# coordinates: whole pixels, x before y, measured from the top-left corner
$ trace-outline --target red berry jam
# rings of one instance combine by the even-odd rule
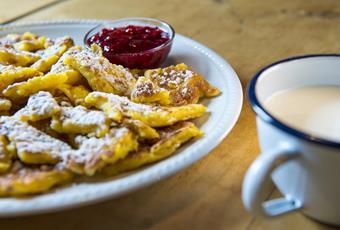
[[[91,37],[87,39],[87,44],[90,45],[95,43],[101,47],[103,51],[103,54],[111,63],[123,65],[125,67],[142,69],[159,67],[167,56],[171,48],[170,35],[166,32],[157,27],[129,25],[125,27],[109,28],[105,28]]]

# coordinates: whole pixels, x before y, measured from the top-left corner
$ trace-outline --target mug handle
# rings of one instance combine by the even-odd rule
[[[247,171],[243,184],[242,195],[243,202],[247,210],[251,212],[252,214],[267,217],[277,216],[297,210],[302,208],[302,203],[292,198],[282,198],[266,201],[272,189],[271,176],[272,172],[280,165],[296,157],[299,154],[286,144],[283,144],[263,154],[260,154]]]

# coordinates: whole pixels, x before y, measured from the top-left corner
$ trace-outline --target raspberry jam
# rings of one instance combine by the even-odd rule
[[[104,28],[99,32],[90,37],[86,41],[88,45],[95,44],[99,45],[103,49],[103,54],[111,63],[123,65],[125,67],[142,69],[159,67],[163,63],[169,52],[171,47],[170,36],[168,33],[157,27],[129,25],[124,27],[110,28]]]

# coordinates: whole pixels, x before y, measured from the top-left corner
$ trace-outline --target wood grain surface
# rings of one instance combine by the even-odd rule
[[[334,0],[220,0],[147,0],[143,1],[111,0],[94,1],[90,0],[68,0],[41,10],[18,21],[31,21],[78,18],[113,19],[138,16],[159,18],[172,24],[177,32],[195,39],[213,49],[229,61],[239,75],[244,89],[257,70],[274,61],[291,56],[314,53],[338,53],[340,49],[340,1]],[[241,201],[241,187],[244,174],[251,163],[259,153],[254,115],[245,98],[245,101],[239,121],[228,137],[206,157],[187,169],[164,181],[114,200],[72,210],[29,217],[5,219],[0,219],[0,229],[47,229],[91,229],[291,229],[332,229],[332,227],[320,224],[304,217],[300,212],[273,219],[254,218],[245,211]],[[0,15],[14,16],[20,12],[21,5],[7,0],[1,0],[11,4],[11,8],[5,11],[1,8]],[[279,196],[278,192],[274,192],[273,196]]]
[[[46,8],[55,4],[62,2],[61,0],[32,0],[34,1],[28,0],[0,0],[0,24],[9,22],[14,21],[17,19],[22,18],[25,16]]]

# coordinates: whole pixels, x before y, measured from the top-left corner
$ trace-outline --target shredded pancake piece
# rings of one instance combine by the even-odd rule
[[[199,74],[191,70],[184,64],[179,64],[177,65],[171,66],[161,69],[162,68],[157,69],[147,70],[142,77],[138,78],[137,82],[131,94],[131,100],[135,102],[144,103],[153,103],[161,105],[173,105],[177,106],[182,105],[197,103],[201,96],[210,97],[219,95],[220,91],[208,82]]]
[[[37,76],[41,76],[43,74],[42,73],[33,68],[27,67],[19,67],[11,65],[8,66],[0,65],[0,91],[1,91],[10,85],[16,82],[24,81],[30,78]]]
[[[90,90],[86,87],[82,85],[73,86],[68,84],[63,84],[58,87],[59,91],[60,90],[67,96],[74,106],[75,105],[85,105],[85,98],[90,92]]]
[[[68,81],[65,83],[70,85],[79,84],[86,82],[86,80],[82,77],[80,73],[64,63],[65,58],[71,56],[72,56],[80,50],[81,50],[81,47],[79,46],[73,46],[66,51],[54,65],[53,64],[49,73],[59,74],[63,74],[67,76],[68,80]]]
[[[77,106],[75,107],[61,107],[61,111],[53,116],[51,124],[51,128],[61,133],[80,134],[94,134],[98,137],[101,137],[108,133],[109,129],[110,121],[102,111],[89,110],[82,106]]]
[[[75,141],[79,148],[67,156],[65,163],[65,167],[76,173],[80,174],[93,175],[97,171],[103,168],[105,165],[116,162],[116,161],[125,157],[128,153],[137,149],[138,143],[135,136],[132,132],[125,128],[110,129],[110,132],[101,138],[93,137],[77,136]]]
[[[56,185],[60,185],[65,184],[71,180],[73,176],[72,173],[64,169],[58,167],[54,167],[43,165],[39,167],[35,167],[23,166],[20,162],[16,162],[9,173],[1,176],[0,179],[0,197],[9,196],[17,196],[30,195],[45,192],[49,190]]]
[[[188,141],[193,138],[198,138],[203,134],[193,123],[189,122],[183,122],[181,123],[177,123],[176,125],[168,127],[159,131],[160,135],[160,140],[156,143],[151,146],[147,147],[147,146],[141,148],[134,152],[130,153],[127,157],[105,167],[103,170],[104,174],[113,175],[123,172],[132,170],[141,167],[141,166],[155,162],[167,157],[172,154],[184,143]]]
[[[6,136],[10,142],[12,142],[15,146],[18,156],[22,162],[34,164],[55,164],[60,160],[64,152],[72,150],[68,144],[50,136],[43,132],[29,125],[29,124],[14,117],[0,116],[0,135]]]
[[[13,48],[20,51],[28,51],[33,52],[42,49],[46,48],[50,43],[50,39],[49,39],[44,36],[39,36],[30,32],[26,32],[22,34],[8,34],[5,36],[0,38],[0,46],[8,48]]]
[[[134,132],[135,132],[139,139],[143,141],[144,140],[154,140],[159,138],[159,135],[156,129],[155,129],[141,121],[137,120],[128,119],[124,119],[122,123],[122,125],[128,128]]]
[[[49,44],[48,39],[44,36],[39,36],[29,32],[27,32],[18,38],[21,40],[13,44],[13,47],[17,50],[24,51],[35,52],[35,51],[47,48],[48,44]]]
[[[121,66],[111,64],[106,58],[101,55],[100,49],[95,52],[88,49],[82,49],[75,53],[74,55],[66,57],[64,61],[66,65],[70,65],[74,69],[81,73],[86,79],[89,85],[93,90],[116,94],[129,96],[132,88],[135,83],[135,80],[133,76],[128,70]]]
[[[164,89],[160,87],[156,84],[150,79],[143,76],[139,77],[133,90],[131,94],[131,100],[134,102],[139,103],[143,103],[165,105],[170,105],[171,103],[170,95],[169,91]]]
[[[37,52],[37,54],[40,54],[41,58],[30,67],[37,69],[38,71],[46,73],[50,70],[52,65],[55,64],[62,55],[69,48],[74,44],[73,40],[69,37],[67,36],[62,38],[56,39],[55,44],[43,50]]]
[[[57,102],[49,92],[41,91],[29,97],[28,101],[25,107],[16,112],[14,116],[15,116],[24,121],[36,121],[41,120],[52,117],[52,115],[53,115],[60,112],[60,107]]]
[[[115,121],[120,122],[124,116],[125,117],[141,121],[148,125],[152,127],[157,127],[168,126],[176,123],[177,122],[191,119],[199,117],[205,113],[206,107],[200,104],[192,104],[183,106],[173,107],[151,106],[153,105],[138,104],[130,101],[128,98],[119,96],[112,94],[100,92],[92,92],[85,98],[85,102],[90,106],[93,106],[101,110],[106,113],[109,117]]]
[[[45,91],[52,90],[58,88],[58,86],[67,82],[68,78],[66,75],[62,75],[56,74],[50,73],[52,74],[47,74],[43,76],[38,77],[34,77],[28,80],[23,82],[15,83],[7,87],[3,92],[4,95],[9,98],[13,100],[19,100],[23,98],[28,97],[31,95],[40,91]]]
[[[40,56],[37,54],[25,51],[19,51],[12,48],[10,48],[0,47],[0,64],[7,65],[12,65],[25,67],[35,62],[40,59]]]

